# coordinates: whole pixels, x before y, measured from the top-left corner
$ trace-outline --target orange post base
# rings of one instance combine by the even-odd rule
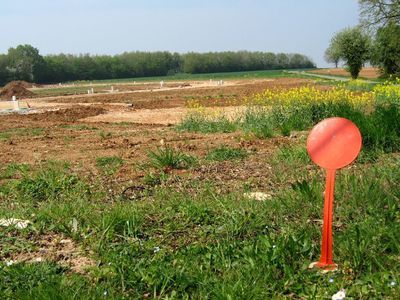
[[[318,262],[314,262],[310,264],[309,268],[311,269],[315,269],[315,268],[324,270],[325,271],[336,271],[338,269],[338,265],[334,263],[329,264],[325,263]]]

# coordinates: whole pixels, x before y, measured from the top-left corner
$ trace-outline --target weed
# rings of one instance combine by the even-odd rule
[[[112,137],[112,133],[110,132],[106,132],[102,130],[100,132],[99,130],[99,135],[101,139],[108,139]]]
[[[30,166],[26,164],[24,164],[11,163],[7,165],[6,169],[1,172],[0,175],[0,179],[10,179],[17,175],[18,173],[23,174],[30,170]]]
[[[194,113],[187,116],[177,127],[178,130],[185,131],[194,132],[209,133],[222,132],[226,133],[235,131],[239,128],[236,123],[231,121],[224,116],[219,116],[216,118],[209,118],[201,114]]]
[[[243,118],[242,123],[241,121],[240,126],[244,131],[246,133],[250,133],[254,134],[258,138],[269,138],[273,136],[273,125],[271,121],[271,118],[269,114],[266,110],[262,108],[248,107],[245,112]]]
[[[76,192],[82,192],[83,185],[75,174],[69,173],[67,165],[63,164],[52,163],[46,167],[42,167],[39,171],[32,175],[27,173],[23,173],[23,177],[16,185],[16,189],[18,196],[22,198],[26,201],[31,201],[35,203],[37,202],[49,200],[58,200]]]
[[[161,148],[159,148],[155,151],[148,151],[148,157],[150,161],[150,165],[153,167],[161,170],[170,168],[175,169],[182,169],[187,168],[193,165],[197,161],[194,157],[173,149],[172,147],[168,146]]]
[[[168,179],[168,175],[167,174],[163,172],[157,173],[150,172],[146,174],[143,179],[143,183],[147,185],[152,186],[160,185],[160,184]]]

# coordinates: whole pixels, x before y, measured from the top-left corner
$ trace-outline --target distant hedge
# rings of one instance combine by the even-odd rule
[[[166,51],[160,52],[127,52],[117,55],[91,55],[87,54],[79,55],[64,54],[41,56],[36,48],[29,45],[20,45],[15,48],[10,48],[6,55],[0,55],[0,84],[2,85],[12,80],[24,80],[39,83],[48,83],[78,80],[112,79],[172,75],[178,73],[205,73],[284,69],[311,68],[315,67],[314,63],[306,56],[299,54],[286,54],[282,53],[276,54],[268,52],[251,52],[245,51],[231,52],[185,53],[187,54],[171,53]]]

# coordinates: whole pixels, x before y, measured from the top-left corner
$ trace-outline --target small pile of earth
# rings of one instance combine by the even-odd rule
[[[0,92],[0,99],[2,100],[6,100],[10,101],[12,98],[12,96],[16,96],[18,98],[29,98],[34,96],[35,94],[27,89],[27,85],[33,86],[30,83],[22,81],[12,81],[3,87],[3,88]]]
[[[29,119],[33,121],[50,122],[61,122],[65,123],[74,122],[78,121],[80,119],[94,116],[102,114],[106,112],[106,110],[100,107],[92,106],[77,106],[69,108],[52,111],[48,111],[43,113],[39,113],[27,115],[24,115],[25,119]]]
[[[25,81],[20,80],[18,81],[13,81],[14,84],[17,84],[22,86],[27,89],[32,88],[39,86],[39,85]]]

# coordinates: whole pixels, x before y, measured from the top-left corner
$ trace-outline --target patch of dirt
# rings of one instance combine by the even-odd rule
[[[52,261],[77,273],[84,274],[86,273],[88,268],[96,266],[96,262],[92,259],[83,255],[83,252],[77,244],[71,239],[67,238],[60,234],[46,234],[46,235],[35,237],[33,241],[35,246],[35,251],[14,253],[10,257],[6,258],[15,262],[36,263],[44,261]]]
[[[87,117],[95,116],[106,112],[106,109],[96,106],[76,106],[69,108],[56,110],[54,111],[50,111],[38,114],[31,114],[27,116],[29,118],[33,120],[40,121],[45,121],[70,122],[74,122],[82,118]]]
[[[350,73],[343,68],[333,68],[329,69],[324,69],[309,71],[312,73],[320,74],[324,75],[343,76],[350,76]],[[363,68],[360,72],[359,76],[365,78],[371,79],[375,79],[379,77],[381,75],[378,68],[366,67],[368,68]]]
[[[0,123],[18,123],[23,124],[28,127],[31,122],[39,123],[37,126],[44,127],[46,123],[58,124],[63,123],[73,123],[82,118],[94,116],[105,113],[106,109],[95,105],[83,106],[78,105],[67,108],[56,108],[53,110],[43,111],[38,113],[18,114],[12,114],[6,115],[1,117]]]
[[[16,96],[18,98],[30,98],[34,96],[35,96],[35,94],[27,89],[27,86],[29,86],[29,83],[22,81],[13,81],[4,86],[0,93],[0,99],[4,100],[8,100],[8,101],[12,99],[12,96]]]
[[[123,111],[109,111],[106,113],[82,119],[79,121],[86,122],[100,122],[111,123],[124,122],[142,124],[174,125],[179,123],[186,115],[192,111],[190,108],[178,107],[176,108],[146,109]],[[206,107],[201,110],[208,115],[218,115],[220,114],[229,118],[237,115],[241,113],[245,110],[244,106],[231,106],[227,107]]]

